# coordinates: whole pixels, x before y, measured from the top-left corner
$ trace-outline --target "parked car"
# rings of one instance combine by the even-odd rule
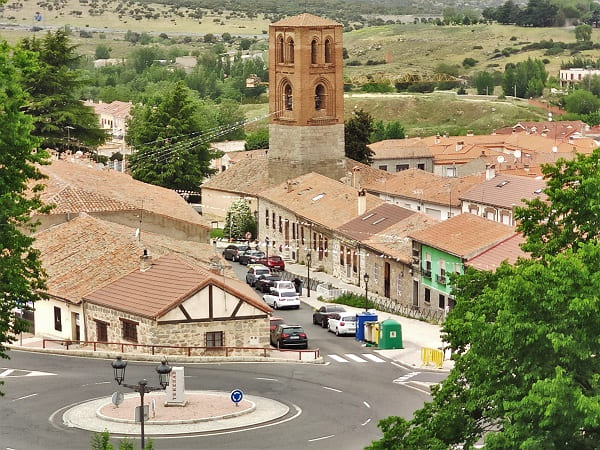
[[[244,265],[256,263],[258,259],[264,258],[265,253],[261,251],[253,249],[249,249],[237,257],[240,264]]]
[[[289,308],[293,308],[300,309],[300,299],[296,292],[292,290],[283,290],[281,291],[263,295],[263,299],[268,305],[274,309]]]
[[[270,256],[267,258],[262,258],[258,260],[257,259],[257,263],[262,264],[272,269],[273,270],[281,270],[281,271],[285,270],[285,264],[283,260],[280,256]]]
[[[275,282],[270,292],[273,293],[277,293],[283,291],[290,291],[290,290],[295,292],[295,288],[294,284],[290,281],[284,280],[280,280]]]
[[[328,319],[328,331],[333,332],[338,336],[343,335],[352,334],[356,334],[356,315],[348,313],[332,313]]]
[[[277,275],[271,274],[269,275],[262,275],[256,279],[254,287],[258,290],[264,293],[270,293],[272,288],[276,282],[282,279]]]
[[[339,313],[346,312],[345,308],[340,305],[325,305],[314,311],[313,316],[313,324],[319,324],[323,328],[327,328],[328,322],[329,317],[334,313]]]
[[[225,259],[233,261],[237,261],[239,256],[244,252],[250,248],[247,244],[230,244],[223,250],[222,254]]]
[[[249,266],[249,268],[246,274],[246,283],[254,287],[257,280],[259,277],[272,274],[269,268],[262,265],[254,264]]]
[[[271,344],[279,348],[293,347],[308,348],[308,341],[307,336],[303,328],[297,325],[278,324],[270,335]]]
[[[276,325],[284,324],[285,322],[285,320],[283,318],[279,317],[272,317],[274,316],[270,317],[270,332],[271,332],[278,326]]]

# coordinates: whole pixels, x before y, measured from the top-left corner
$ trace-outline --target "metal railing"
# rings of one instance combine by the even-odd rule
[[[174,355],[191,357],[196,356],[222,357],[245,356],[258,356],[266,358],[271,356],[280,352],[294,352],[298,353],[298,360],[305,360],[309,358],[303,358],[303,354],[313,353],[315,359],[320,358],[320,348],[312,349],[299,350],[289,349],[277,349],[270,347],[238,347],[226,346],[218,347],[162,345],[115,342],[51,339],[44,338],[42,342],[42,348],[47,349],[47,343],[54,343],[63,346],[68,350],[76,345],[78,350],[107,351],[120,351],[121,353],[132,352],[154,355]]]

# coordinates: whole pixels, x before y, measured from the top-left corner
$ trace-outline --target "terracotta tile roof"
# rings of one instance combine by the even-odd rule
[[[373,160],[399,158],[432,158],[433,156],[431,151],[423,141],[412,139],[391,139],[373,143],[368,146],[374,153]]]
[[[223,277],[216,275],[209,271],[191,265],[186,261],[173,254],[168,254],[152,261],[152,266],[146,271],[135,270],[104,287],[88,294],[84,297],[85,301],[137,315],[157,319],[208,285],[215,285],[266,313],[272,310],[257,297],[256,293],[244,283],[237,280],[229,279],[224,282]]]
[[[363,245],[374,250],[407,264],[411,263],[412,259],[412,240],[407,237],[410,233],[424,229],[435,224],[439,223],[439,220],[420,212],[416,212],[400,221],[378,234],[370,236],[367,240],[363,241]]]
[[[541,179],[503,174],[498,174],[493,178],[483,182],[475,186],[460,196],[461,200],[511,209],[515,206],[523,206],[522,199],[532,200],[534,198],[538,197],[544,200],[547,196],[541,192],[546,186],[545,180]]]
[[[387,203],[385,203],[367,211],[363,214],[338,227],[336,231],[342,233],[352,239],[359,241],[367,240],[415,213],[415,211]]]
[[[343,183],[313,172],[291,180],[289,184],[287,182],[263,191],[258,197],[265,199],[315,223],[323,225],[329,228],[335,228],[358,216],[358,189]],[[383,201],[372,195],[366,194],[366,210],[382,205]]]
[[[465,262],[465,265],[484,271],[493,271],[497,269],[504,260],[510,264],[514,264],[518,258],[530,258],[529,254],[522,251],[520,245],[526,241],[520,233],[512,236],[497,244]]]
[[[369,192],[386,193],[392,195],[414,200],[418,200],[422,199],[425,202],[443,205],[451,205],[456,208],[460,207],[460,196],[465,192],[485,180],[485,174],[478,174],[455,178],[447,177],[441,177],[419,169],[408,169],[394,174],[390,177],[384,180],[379,180],[364,186]]]
[[[89,167],[87,161],[77,160],[72,161],[64,160],[53,160],[51,164],[46,166],[40,166],[40,171],[50,177],[44,181],[46,188],[42,194],[43,202],[57,204],[58,208],[51,213],[105,211],[143,209],[154,213],[188,222],[208,228],[203,219],[182,197],[172,190],[148,184],[135,180],[129,175],[110,170],[100,170],[95,167]]]
[[[207,189],[230,192],[234,192],[253,196],[257,196],[262,191],[270,187],[268,175],[268,162],[266,158],[252,159],[244,160],[244,164],[234,164],[228,169],[215,175],[201,185],[201,189]]]
[[[139,257],[145,248],[153,255],[161,255],[171,252],[179,253],[181,257],[200,265],[209,266],[211,259],[215,255],[212,245],[173,239],[165,236],[144,232],[136,239],[134,229],[111,222],[101,220],[83,213],[71,220],[36,233],[34,247],[40,250],[43,267],[48,274],[47,293],[78,304],[84,295],[110,282],[139,267]]]
[[[511,127],[505,127],[496,130],[496,134],[505,135],[513,134],[513,131],[518,133],[543,134],[552,139],[564,139],[576,133],[584,133],[588,127],[584,122],[577,120],[575,121],[528,121],[520,122]]]
[[[342,26],[341,24],[331,20],[321,17],[316,16],[308,13],[304,13],[294,16],[288,17],[273,23],[269,26],[275,26],[279,27],[283,26],[294,27],[312,27],[325,26],[329,27],[334,26]]]
[[[421,243],[462,258],[468,259],[473,257],[501,241],[515,234],[514,228],[468,213],[463,213],[420,231],[408,234],[413,239]]]
[[[102,102],[98,103],[94,103],[93,101],[86,101],[85,104],[92,107],[95,111],[97,115],[105,114],[114,116],[120,118],[125,119],[130,117],[130,112],[133,105],[130,102],[114,101],[110,103],[106,103]]]
[[[237,163],[241,161],[245,162],[250,159],[266,159],[267,157],[268,150],[251,150],[247,151],[236,151],[228,152],[227,155],[232,163]]]

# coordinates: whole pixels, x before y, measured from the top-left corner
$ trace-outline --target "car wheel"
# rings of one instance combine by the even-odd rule
[[[295,307],[297,308],[295,309],[300,309],[300,305],[299,305]]]
[[[339,329],[340,328],[336,328],[335,335],[339,337],[340,336]]]
[[[328,328],[327,326],[328,332],[332,332],[334,330],[332,330],[330,325],[328,323]]]
[[[280,349],[282,348],[281,342],[278,340],[277,343],[277,348]]]
[[[273,303],[273,307],[275,310],[279,309],[278,304],[276,301]]]
[[[327,319],[323,319],[321,323],[321,327],[324,328],[326,328],[328,323]]]
[[[313,317],[313,324],[317,324],[317,321],[314,315]]]

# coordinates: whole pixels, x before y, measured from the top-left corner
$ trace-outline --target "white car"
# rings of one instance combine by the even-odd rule
[[[291,281],[279,280],[280,281],[275,281],[273,286],[271,289],[271,293],[274,294],[285,291],[295,291],[295,289],[294,285]]]
[[[268,305],[274,309],[287,308],[300,308],[300,299],[297,293],[293,290],[282,290],[269,294],[264,294],[263,299]]]
[[[333,332],[338,336],[343,335],[352,334],[356,334],[356,315],[345,312],[335,313],[331,314],[328,320],[328,331]]]

